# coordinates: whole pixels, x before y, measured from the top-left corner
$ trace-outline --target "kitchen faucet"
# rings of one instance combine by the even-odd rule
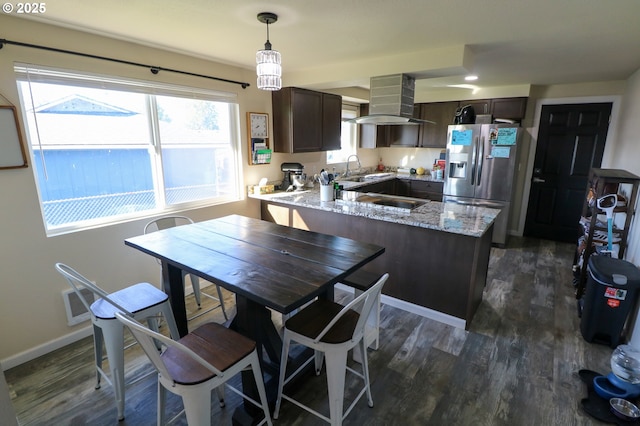
[[[350,173],[349,168],[349,162],[351,157],[355,157],[358,165],[358,170],[362,169],[361,168],[361,164],[358,156],[354,154],[351,154],[347,159],[346,164],[346,168],[345,177],[348,177]]]

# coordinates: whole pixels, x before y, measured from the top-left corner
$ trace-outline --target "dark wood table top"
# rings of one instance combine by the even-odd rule
[[[168,229],[126,239],[125,244],[214,283],[262,305],[283,313],[288,313],[323,293],[326,289],[385,252],[383,247],[346,238],[297,229],[238,215],[231,215],[215,219]]]

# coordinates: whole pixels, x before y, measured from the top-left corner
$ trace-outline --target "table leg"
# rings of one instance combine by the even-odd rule
[[[236,304],[237,312],[229,327],[254,340],[256,344],[261,363],[269,405],[273,409],[277,395],[277,384],[282,344],[282,340],[271,319],[271,311],[263,306],[242,296],[236,294]],[[233,415],[233,424],[254,424],[263,417],[263,413],[252,404],[245,401],[243,408],[239,408]],[[242,372],[242,386],[245,393],[255,399],[259,399],[252,372]]]
[[[185,295],[183,277],[181,269],[169,264],[166,262],[162,262],[162,279],[164,292],[168,295],[170,304],[173,312],[180,337],[182,337],[188,334],[188,327],[185,300]]]

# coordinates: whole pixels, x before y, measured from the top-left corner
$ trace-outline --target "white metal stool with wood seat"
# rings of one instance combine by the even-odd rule
[[[365,323],[377,301],[383,286],[389,275],[385,273],[376,283],[345,306],[325,299],[319,299],[293,316],[285,322],[278,392],[274,415],[277,420],[282,399],[289,401],[317,416],[333,425],[341,425],[343,420],[350,412],[362,396],[366,393],[369,407],[374,407],[370,389],[367,354],[364,337]],[[326,361],[326,368],[330,416],[327,417],[283,393],[283,387],[314,359],[316,374],[320,374],[324,358]],[[291,341],[299,343],[314,350],[314,355],[286,378],[286,367]],[[364,380],[364,385],[350,406],[343,413],[345,380],[347,370]],[[357,346],[362,350],[362,373],[356,371],[347,366],[347,352]]]
[[[218,302],[218,304],[207,310],[192,316],[187,320],[192,320],[209,312],[210,312],[219,307],[222,308],[221,309],[226,322],[228,319],[221,290],[217,284],[213,283],[217,292],[217,297],[210,295],[205,292],[201,291],[199,277],[196,276],[185,271],[182,271],[183,281],[187,274],[190,276],[193,292],[198,308],[201,309],[201,297],[202,295]],[[158,218],[147,223],[144,228],[144,234],[183,225],[194,223],[192,219],[186,216],[174,215]],[[164,283],[163,284],[163,288],[165,288]]]
[[[381,278],[381,274],[367,271],[360,269],[344,278],[341,283],[354,289],[355,298],[370,288]],[[379,294],[376,302],[368,318],[365,327],[365,345],[372,349],[377,350],[379,346],[380,304],[381,295]]]
[[[263,410],[265,418],[258,424],[266,423],[271,426],[271,422],[265,388],[255,342],[244,336],[217,323],[207,323],[199,327],[176,342],[147,328],[123,313],[117,313],[117,318],[128,327],[147,355],[158,372],[158,404],[157,425],[164,425],[164,406],[166,389],[182,397],[185,412],[188,424],[201,426],[211,424],[211,394],[213,389],[217,389],[222,407],[224,404],[221,391],[223,385],[246,399]],[[249,367],[252,369],[260,399],[259,403],[226,382],[231,378]],[[167,349],[161,354],[155,349],[154,338],[167,345]]]
[[[124,379],[124,329],[122,323],[116,319],[115,312],[125,312],[137,319],[146,320],[151,328],[157,331],[158,327],[156,319],[160,314],[164,316],[172,337],[177,339],[179,334],[168,299],[167,295],[149,283],[139,283],[111,293],[107,293],[95,284],[70,267],[58,262],[55,267],[66,279],[90,314],[93,327],[94,347],[96,370],[96,389],[100,388],[102,377],[113,386],[117,406],[118,420],[124,419],[125,386]],[[110,378],[102,368],[103,354],[103,340],[105,346],[110,372]],[[90,290],[98,299],[89,304],[80,289]]]

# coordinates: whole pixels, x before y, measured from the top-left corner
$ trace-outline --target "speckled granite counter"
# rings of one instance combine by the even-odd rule
[[[455,204],[424,200],[424,204],[412,210],[401,208],[376,205],[354,201],[361,193],[347,190],[368,184],[355,182],[340,182],[346,187],[342,194],[343,199],[330,202],[321,202],[318,187],[304,191],[286,192],[262,195],[250,195],[254,198],[302,207],[316,209],[349,215],[366,217],[372,219],[472,236],[478,237],[484,234],[490,227],[499,213],[499,210],[480,207],[464,206]]]

